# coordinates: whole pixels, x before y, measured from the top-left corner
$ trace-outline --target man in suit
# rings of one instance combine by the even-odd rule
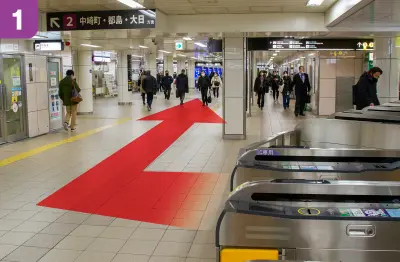
[[[299,115],[304,116],[304,110],[307,100],[308,95],[309,95],[311,90],[311,86],[309,80],[309,76],[304,71],[304,66],[300,66],[299,69],[299,73],[294,76],[292,85],[295,87],[296,102],[295,109],[295,113],[296,117]]]

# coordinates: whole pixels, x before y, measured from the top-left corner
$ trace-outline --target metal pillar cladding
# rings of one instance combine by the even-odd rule
[[[93,97],[92,74],[92,51],[77,51],[77,63],[76,67],[78,72],[77,73],[77,82],[81,90],[81,93],[83,100],[78,107],[78,114],[89,114],[93,113]]]
[[[246,73],[247,93],[247,117],[251,117],[252,115],[252,107],[254,104],[253,84],[252,86],[253,79],[253,75],[254,59],[254,52],[248,51],[247,50],[246,69]]]
[[[246,139],[246,94],[247,90],[246,75],[246,68],[247,64],[246,57],[247,50],[246,45],[246,38],[242,36],[234,36],[224,37],[224,46],[223,50],[224,58],[224,84],[225,88],[222,89],[223,97],[223,117],[225,121],[223,128],[223,138],[229,140],[237,140]]]
[[[122,52],[118,52],[117,76],[118,101],[118,105],[131,105],[133,101],[133,95],[131,91],[129,91],[128,80],[128,55],[129,53],[125,51],[120,51]]]

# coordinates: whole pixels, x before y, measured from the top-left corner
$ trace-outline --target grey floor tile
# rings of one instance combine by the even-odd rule
[[[84,222],[89,216],[88,214],[79,213],[71,212],[67,212],[67,213],[63,215],[55,221],[58,223],[65,223],[76,224],[80,224]]]
[[[110,226],[103,231],[99,237],[104,238],[125,239],[123,240],[129,239],[132,234],[135,230],[135,228],[125,227],[118,227]]]
[[[160,241],[167,229],[144,228],[138,228],[132,235],[130,238],[130,239],[141,240],[147,240]]]
[[[8,231],[11,230],[24,222],[23,220],[14,220],[6,219],[2,218],[4,219],[0,219],[0,230]]]
[[[24,246],[37,247],[48,248],[52,248],[56,246],[61,240],[65,238],[65,236],[61,235],[40,234],[39,234],[36,235],[26,242],[25,241]]]
[[[13,210],[1,209],[0,212],[0,218],[2,218],[13,212]]]
[[[151,256],[141,255],[123,254],[117,254],[112,261],[113,262],[148,262],[150,257]]]
[[[70,224],[56,223],[52,223],[47,227],[42,230],[41,233],[47,234],[64,235],[68,235],[80,225],[74,224]]]
[[[92,215],[82,223],[85,225],[100,226],[107,226],[111,224],[115,219],[116,218],[103,216],[97,215]]]
[[[67,236],[54,247],[57,249],[70,250],[83,251],[85,250],[94,242],[95,238],[85,237],[84,237]]]
[[[97,237],[107,228],[104,226],[97,226],[83,225],[79,225],[75,230],[70,233],[71,236],[93,237]]]
[[[113,258],[114,258],[116,254],[110,253],[106,253],[94,252],[86,251],[82,253],[75,262],[111,262]]]
[[[35,235],[34,233],[22,232],[9,232],[0,237],[0,244],[20,245],[21,245],[27,241]]]
[[[12,231],[19,232],[29,232],[38,233],[48,226],[49,226],[50,223],[46,222],[30,221],[25,221],[25,222],[13,229]]]
[[[124,227],[135,228],[135,229],[143,222],[138,221],[122,219],[117,218],[112,222],[110,226],[113,227]]]
[[[4,260],[8,261],[19,262],[35,262],[37,261],[45,255],[50,249],[44,248],[33,247],[29,247],[21,246],[6,257],[5,258]]]
[[[0,237],[8,232],[9,231],[0,231]]]
[[[32,217],[39,212],[37,211],[31,211],[17,210],[12,212],[3,218],[8,219],[25,220],[26,220]]]
[[[211,244],[192,244],[192,245],[189,252],[188,257],[195,258],[206,258],[211,259],[216,258],[216,250],[215,245]]]
[[[168,229],[164,235],[161,241],[164,242],[171,242],[188,243],[192,243],[195,237],[196,233],[196,231],[192,230],[174,230]]]
[[[125,240],[117,239],[113,239],[97,238],[87,249],[88,251],[97,252],[116,253],[123,247],[126,242]]]
[[[191,243],[186,243],[166,242],[160,242],[153,254],[153,255],[158,256],[177,257],[181,257],[186,258],[188,255],[189,251],[191,247]]]
[[[39,262],[74,262],[82,252],[81,251],[67,250],[52,249],[51,251],[50,251],[39,260]]]
[[[186,262],[216,262],[216,259],[206,259],[192,258],[188,258],[187,257]]]
[[[30,217],[30,221],[35,221],[52,223],[65,214],[65,212],[56,211],[50,210],[43,210],[31,218]]]
[[[0,244],[0,259],[1,259],[7,256],[8,255],[16,249],[19,247],[16,245],[6,245]]]
[[[194,243],[199,244],[214,244],[215,242],[216,233],[213,231],[206,231],[201,230],[197,231],[194,241]]]
[[[158,256],[152,256],[149,261],[150,262],[185,262],[186,260],[185,258],[179,257],[174,257]]]
[[[145,255],[151,256],[153,253],[156,247],[157,247],[158,241],[129,240],[126,243],[119,252],[120,253],[124,254]]]
[[[152,223],[142,222],[139,227],[140,228],[158,229],[166,229],[169,227],[166,225],[156,224]]]

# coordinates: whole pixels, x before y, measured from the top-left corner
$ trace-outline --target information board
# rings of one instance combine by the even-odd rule
[[[47,13],[47,31],[60,31],[83,30],[116,29],[138,29],[155,28],[156,22],[156,10],[118,10],[116,11],[93,11],[71,12],[67,12]]]

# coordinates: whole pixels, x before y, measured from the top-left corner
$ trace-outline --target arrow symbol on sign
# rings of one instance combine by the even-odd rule
[[[56,17],[52,18],[50,18],[50,27],[53,28],[54,28],[55,25],[57,28],[60,28],[60,26],[58,22],[60,19]]]
[[[214,188],[208,188],[206,184],[215,186],[217,174],[210,174],[175,172],[162,172],[144,171],[152,163],[195,123],[220,123],[224,122],[217,114],[207,107],[202,107],[201,101],[197,99],[188,102],[181,106],[177,106],[141,119],[148,121],[163,121],[124,147],[38,204],[41,206],[101,215],[175,226],[188,227],[189,218],[185,217],[187,209],[181,208],[190,195],[212,194]]]

